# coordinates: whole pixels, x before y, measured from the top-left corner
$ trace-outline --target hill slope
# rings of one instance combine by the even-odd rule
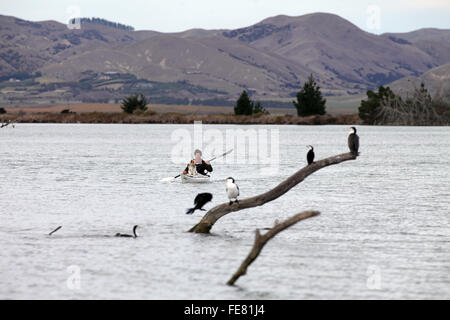
[[[448,101],[450,101],[450,63],[445,64],[427,71],[418,77],[406,77],[398,80],[388,85],[395,91],[404,93],[413,91],[414,87],[419,88],[422,81],[430,93],[433,97],[438,95]]]
[[[365,32],[339,16],[323,13],[316,13],[297,17],[279,16],[269,18],[249,27],[232,30],[214,30],[192,29],[184,32],[167,34],[153,31],[140,31],[126,30],[95,23],[83,23],[80,30],[70,30],[63,24],[54,21],[30,22],[12,17],[0,16],[0,90],[6,90],[3,98],[10,101],[25,98],[37,100],[52,97],[57,100],[88,100],[95,96],[101,99],[117,99],[130,92],[144,89],[153,97],[169,97],[179,99],[234,99],[241,90],[246,89],[259,99],[276,99],[292,97],[312,72],[326,95],[360,94],[367,90],[407,76],[419,76],[432,68],[450,62],[450,30],[425,29],[403,34],[384,34],[380,36]],[[14,85],[4,82],[12,78],[23,81]]]

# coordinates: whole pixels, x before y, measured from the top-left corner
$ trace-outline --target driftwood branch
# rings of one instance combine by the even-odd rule
[[[258,229],[256,230],[255,239],[253,246],[250,252],[246,258],[238,269],[226,284],[233,285],[237,281],[240,276],[245,275],[248,267],[259,255],[261,251],[267,242],[277,234],[282,231],[286,229],[300,221],[320,214],[320,212],[316,211],[305,211],[300,213],[299,213],[281,223],[277,224],[263,235],[261,235]]]
[[[259,206],[276,199],[304,180],[308,176],[316,171],[325,167],[343,162],[349,160],[355,160],[358,156],[349,152],[320,160],[301,169],[272,189],[262,194],[241,200],[237,204],[236,202],[231,205],[227,202],[214,207],[207,212],[200,222],[190,229],[189,232],[202,233],[208,233],[217,220],[228,213],[254,207]]]

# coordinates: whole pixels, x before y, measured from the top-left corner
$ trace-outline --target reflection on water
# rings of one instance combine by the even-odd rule
[[[184,214],[198,192],[212,192],[215,198],[206,208],[226,201],[224,178],[232,175],[240,186],[242,199],[266,191],[303,166],[306,161],[306,145],[313,144],[318,159],[346,151],[347,126],[269,126],[279,129],[279,171],[273,175],[263,175],[264,165],[218,161],[214,163],[213,183],[201,185],[159,182],[162,178],[177,174],[185,166],[172,164],[170,157],[174,144],[170,138],[173,131],[180,128],[191,129],[189,125],[19,125],[0,130],[0,191],[2,203],[0,209],[0,298],[49,298],[226,299],[299,299],[450,298],[450,211],[450,127],[359,127],[362,155],[355,161],[350,161],[318,171],[279,199],[260,207],[229,214],[217,223],[209,236],[185,232],[201,219],[198,210],[193,216]],[[301,222],[272,239],[246,275],[238,280],[236,288],[224,285],[246,256],[252,245],[255,229],[271,226],[275,219],[283,219],[306,209],[320,210],[322,215]],[[66,282],[72,276],[70,266],[79,266],[80,289],[70,289]],[[140,225],[140,238],[115,238],[115,233],[130,233],[134,224]],[[211,126],[204,127],[218,130],[260,128],[265,126]],[[64,227],[51,236],[47,234],[60,225]],[[379,278],[379,290],[370,285]]]

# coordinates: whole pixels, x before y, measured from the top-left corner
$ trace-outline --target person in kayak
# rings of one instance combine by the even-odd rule
[[[194,157],[195,156],[193,160],[195,164],[197,173],[201,174],[202,175],[207,175],[207,172],[211,172],[214,170],[213,169],[209,161],[204,161],[202,158],[202,152],[198,149],[196,149],[194,153]],[[183,174],[188,174],[188,170],[189,164],[188,165],[183,172]]]

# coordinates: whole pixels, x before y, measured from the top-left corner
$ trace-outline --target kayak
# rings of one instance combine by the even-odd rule
[[[186,174],[182,174],[181,177],[181,182],[184,183],[206,183],[210,182],[210,176],[204,175],[199,174],[195,176],[188,175]]]

